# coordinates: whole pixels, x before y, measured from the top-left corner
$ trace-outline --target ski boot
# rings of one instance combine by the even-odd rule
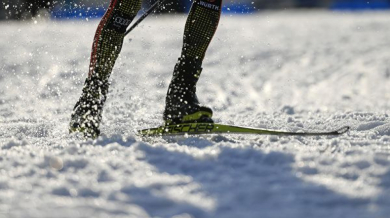
[[[80,98],[76,104],[73,110],[69,127],[69,133],[75,132],[79,132],[83,133],[85,138],[90,138],[94,139],[98,137],[100,133],[99,127],[102,116],[102,111],[108,90],[109,85],[109,81],[100,81],[97,75],[92,75],[91,77],[87,78],[84,85],[82,94]]]
[[[200,105],[199,101],[196,94],[196,84],[202,70],[200,61],[196,60],[189,61],[180,57],[174,69],[173,77],[169,86],[166,98],[166,105],[163,117],[166,125],[184,123],[213,123],[212,116],[213,113],[211,108]]]

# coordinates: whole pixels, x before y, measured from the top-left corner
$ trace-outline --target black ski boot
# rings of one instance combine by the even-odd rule
[[[163,117],[164,121],[168,124],[189,123],[196,122],[209,123],[213,123],[212,116],[213,113],[211,108],[205,106],[201,106],[196,95],[196,84],[202,70],[200,61],[196,60],[190,61],[180,57],[174,69],[173,77],[169,86],[166,99],[166,105]]]
[[[71,118],[69,129],[69,133],[76,132],[82,132],[85,138],[90,138],[94,139],[98,137],[100,133],[99,127],[102,116],[102,111],[108,90],[109,84],[108,80],[103,82],[98,79],[98,75],[92,75],[91,77],[87,78],[84,85],[82,94],[75,106],[72,113]]]

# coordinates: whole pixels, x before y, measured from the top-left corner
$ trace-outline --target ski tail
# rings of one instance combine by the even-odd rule
[[[219,124],[213,123],[184,123],[180,124],[166,125],[155,128],[144,129],[137,132],[142,136],[146,136],[183,135],[191,135],[214,134],[245,134],[268,135],[273,135],[306,136],[311,136],[334,135],[340,135],[345,133],[350,130],[350,126],[345,126],[341,128],[334,130],[330,131],[312,132],[294,132],[278,130],[256,128],[236,126],[232,125]]]

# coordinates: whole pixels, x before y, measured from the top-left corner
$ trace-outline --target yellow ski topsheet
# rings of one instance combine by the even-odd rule
[[[144,129],[137,132],[143,136],[151,136],[174,135],[185,135],[216,134],[220,134],[224,133],[231,134],[251,134],[274,135],[298,135],[305,136],[328,135],[338,135],[343,134],[349,131],[350,127],[346,126],[339,129],[335,130],[320,132],[292,132],[276,130],[255,128],[221,124],[211,123],[184,123],[180,124],[165,125],[155,128]]]

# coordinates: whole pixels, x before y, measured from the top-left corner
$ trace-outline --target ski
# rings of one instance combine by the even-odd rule
[[[155,128],[150,128],[137,131],[142,136],[164,136],[187,135],[217,134],[246,134],[269,135],[276,135],[299,136],[312,136],[335,135],[340,135],[345,133],[349,131],[350,127],[349,126],[345,126],[336,130],[319,132],[294,132],[278,130],[245,127],[213,123],[184,123],[180,124],[166,125]]]

